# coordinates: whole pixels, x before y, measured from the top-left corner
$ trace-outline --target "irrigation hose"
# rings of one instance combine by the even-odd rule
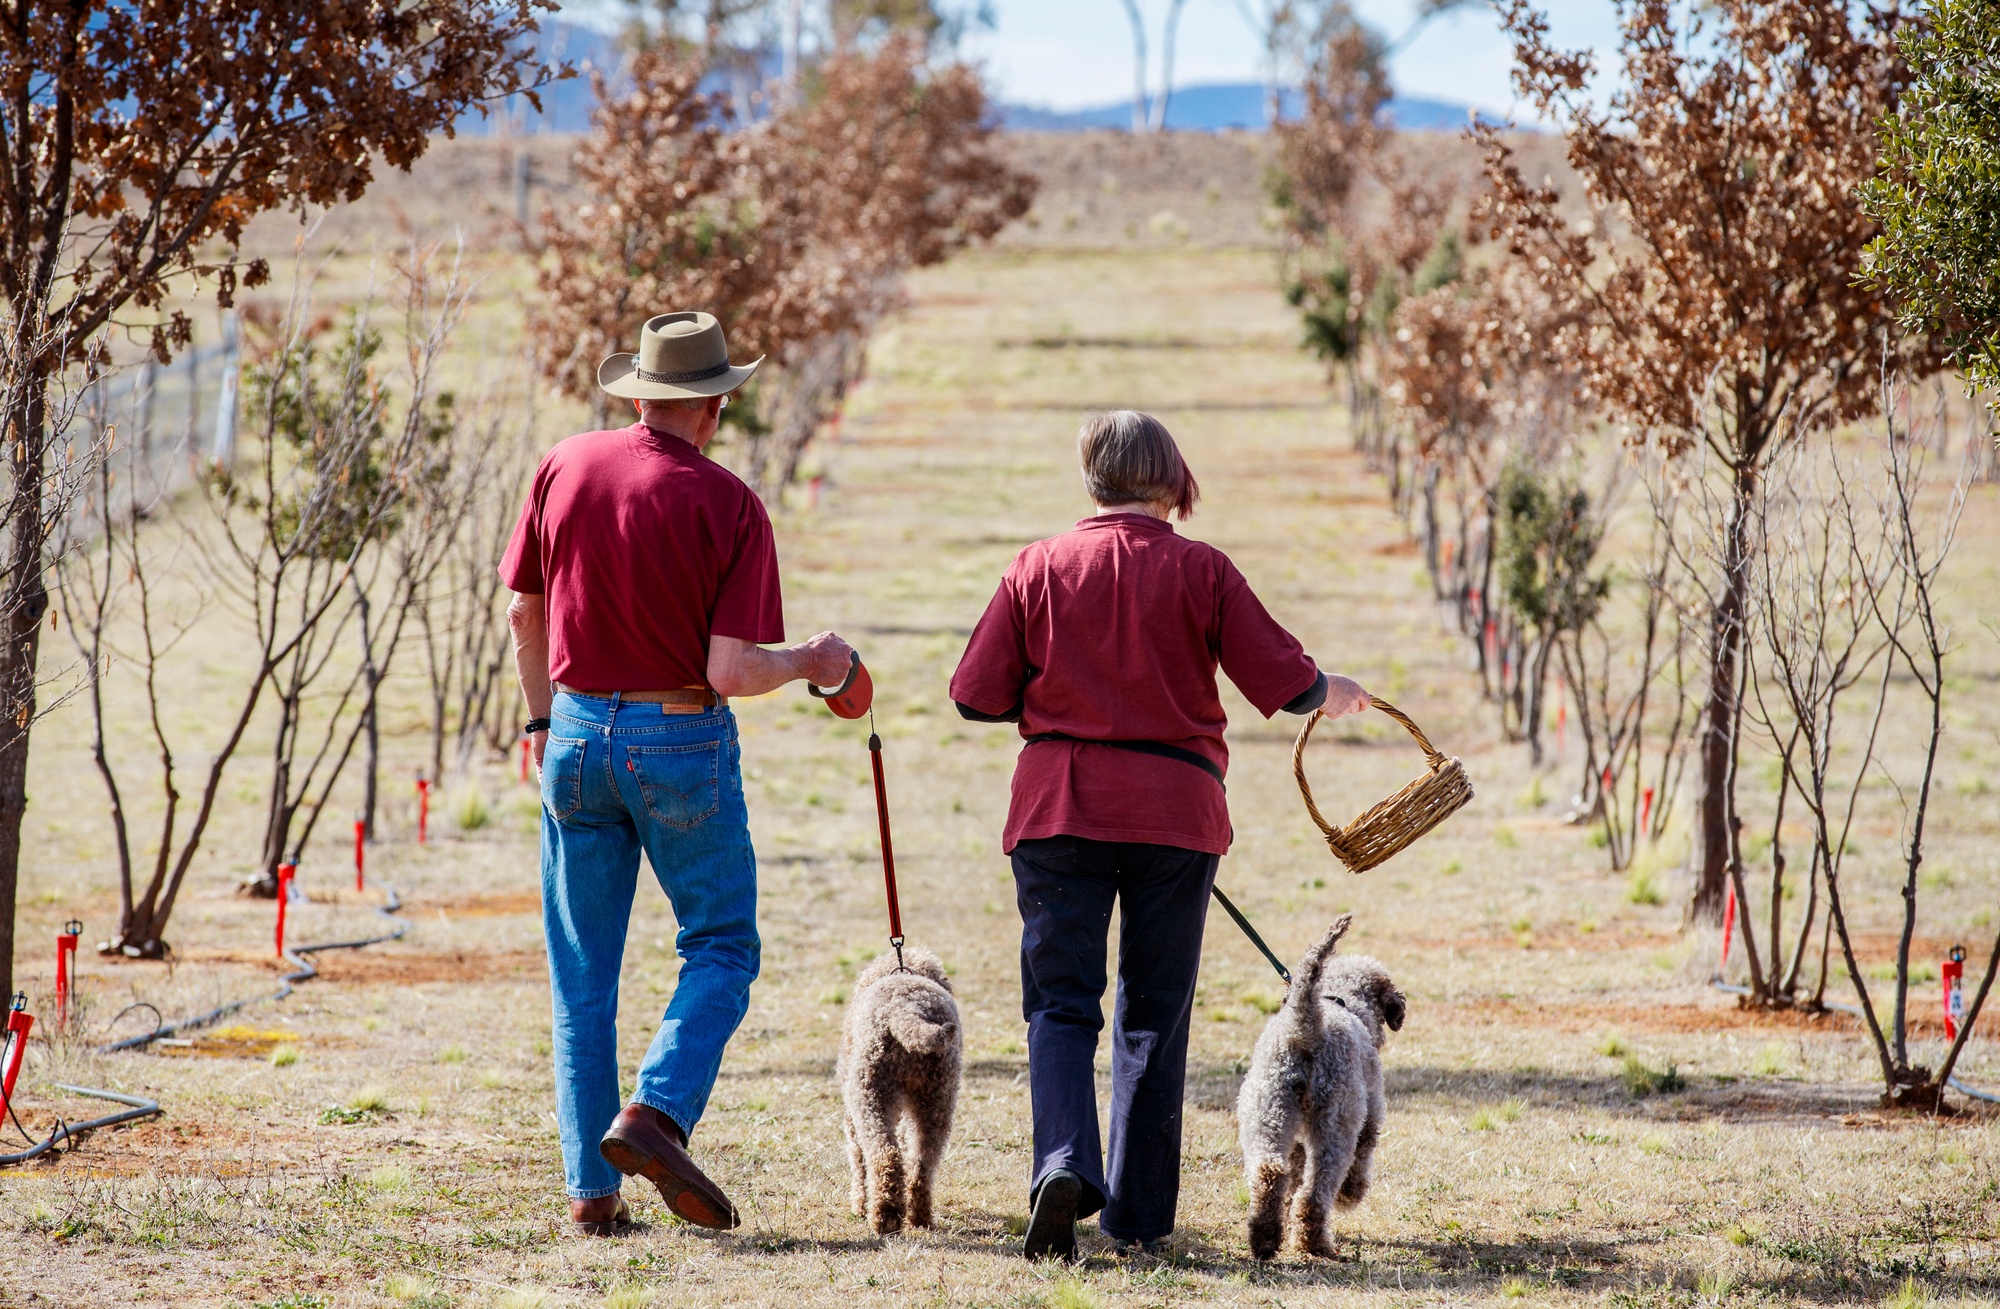
[[[183,1031],[202,1028],[258,1002],[281,1000],[291,995],[297,984],[315,978],[319,972],[308,956],[331,950],[355,949],[399,939],[408,932],[408,923],[394,917],[403,906],[395,887],[388,887],[386,902],[373,911],[391,922],[393,930],[370,937],[287,947],[282,956],[295,967],[282,977],[278,990],[234,1001],[198,1015],[169,1024],[159,1022],[151,1032],[95,1048],[98,1054],[143,1048]],[[54,1151],[62,1142],[75,1142],[88,1132],[162,1114],[159,1102],[110,1090],[55,1082],[56,1090],[126,1105],[125,1110],[74,1124],[59,1120],[48,1137],[25,1151],[0,1155],[0,1167],[22,1164]],[[119,1017],[137,1007],[154,1008],[144,1003],[122,1010]]]
[[[157,1025],[153,1031],[99,1047],[98,1053],[110,1053],[145,1047],[159,1040],[173,1037],[180,1032],[208,1026],[255,1003],[282,1000],[292,994],[296,984],[316,978],[318,970],[307,956],[330,950],[355,949],[399,939],[407,933],[408,924],[394,917],[403,906],[396,888],[388,887],[386,902],[373,911],[391,922],[395,930],[371,937],[287,947],[282,956],[294,965],[294,971],[284,975],[275,991],[230,1002],[204,1013],[169,1024]]]
[[[64,1083],[54,1083],[56,1089],[91,1098],[116,1102],[129,1106],[125,1110],[74,1124],[59,1121],[49,1137],[25,1151],[9,1154],[0,1154],[0,1166],[16,1165],[30,1161],[55,1149],[60,1142],[79,1140],[82,1135],[97,1129],[116,1126],[127,1122],[162,1114],[163,1110],[157,1101],[98,1088],[92,1088]]]
[[[1966,1084],[1954,1074],[1946,1080],[1947,1086],[1965,1096],[1987,1103],[2000,1104],[2000,1095],[1981,1090]],[[1725,993],[1744,996],[1752,994],[1749,987],[1727,983],[1716,977],[1710,983],[1711,987]],[[1864,1016],[1857,1006],[1835,1001],[1822,1001],[1822,1007],[1827,1010],[1844,1013],[1859,1019]]]

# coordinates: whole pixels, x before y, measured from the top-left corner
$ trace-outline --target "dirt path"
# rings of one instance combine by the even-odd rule
[[[32,1172],[0,1175],[0,1223],[15,1236],[0,1266],[0,1302],[306,1306],[544,1304],[993,1305],[1325,1304],[1533,1299],[1675,1304],[1753,1294],[1781,1302],[1880,1296],[1911,1272],[1965,1294],[1992,1288],[2000,1140],[1983,1119],[1886,1123],[1873,1113],[1864,1051],[1847,1025],[1747,1020],[1707,989],[1674,905],[1633,904],[1584,835],[1552,817],[1573,755],[1540,787],[1473,698],[1460,647],[1419,597],[1417,559],[1345,440],[1261,252],[1004,252],[963,259],[916,280],[912,310],[883,335],[839,440],[818,454],[824,490],[780,527],[791,632],[834,626],[864,646],[878,686],[909,932],[951,965],[967,1024],[967,1078],[933,1232],[878,1241],[849,1213],[832,1065],[847,985],[884,936],[863,734],[791,692],[741,704],[745,768],[761,862],[765,971],[695,1144],[745,1212],[743,1231],[720,1239],[672,1224],[649,1195],[632,1196],[645,1230],[619,1244],[558,1241],[560,1176],[550,1105],[531,792],[494,771],[495,823],[376,859],[403,889],[415,929],[404,943],[325,964],[327,979],[248,1019],[250,1033],[169,1059],[58,1051],[40,1073],[151,1088],[171,1113]],[[1086,407],[1150,407],[1175,430],[1203,482],[1203,510],[1187,529],[1229,552],[1273,610],[1323,661],[1402,703],[1471,768],[1480,798],[1441,833],[1367,878],[1350,878],[1316,840],[1288,776],[1292,722],[1263,723],[1229,690],[1236,843],[1221,880],[1288,959],[1344,909],[1411,996],[1408,1026],[1388,1044],[1392,1114],[1371,1199],[1341,1220],[1342,1262],[1248,1263],[1232,1108],[1238,1077],[1278,980],[1224,918],[1211,921],[1195,1031],[1176,1259],[1118,1264],[1092,1230],[1082,1270],[1030,1269],[1011,1254],[1025,1209],[1028,1118],[1011,881],[996,842],[1016,743],[1010,731],[958,721],[944,691],[966,634],[1012,552],[1083,514],[1072,436]],[[226,896],[219,872],[189,907],[186,930],[211,956],[173,983],[182,1002],[263,983],[264,917]],[[1420,759],[1391,723],[1343,724],[1313,756],[1327,809],[1354,810],[1406,780]],[[625,1059],[635,1065],[675,975],[665,900],[643,890],[625,966]],[[1993,817],[1969,795],[1950,817],[1966,921],[1991,895]],[[330,936],[359,910],[328,878],[299,931]],[[63,868],[40,866],[30,881],[37,913],[63,913]],[[88,963],[102,1016],[139,974]],[[1626,1068],[1678,1073],[1686,1090],[1642,1097],[1628,1090]],[[292,1047],[295,1064],[244,1056],[259,1032]],[[2000,1083],[2000,1059],[1980,1042],[1973,1063]]]

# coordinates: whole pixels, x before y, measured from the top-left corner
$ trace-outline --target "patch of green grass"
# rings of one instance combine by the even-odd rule
[[[1051,1309],[1101,1309],[1102,1302],[1086,1285],[1074,1280],[1065,1280],[1056,1286],[1049,1301]]]
[[[847,990],[842,987],[835,987],[822,992],[819,997],[819,1002],[823,1004],[842,1005],[846,1003],[848,996]]]
[[[1641,1152],[1651,1156],[1656,1156],[1664,1152],[1667,1148],[1669,1143],[1666,1137],[1658,1134],[1648,1134],[1639,1141],[1638,1145]]]
[[[640,1283],[633,1282],[616,1287],[606,1294],[602,1302],[603,1309],[645,1309],[654,1302],[655,1294],[653,1289]]]
[[[1493,832],[1493,840],[1504,849],[1513,849],[1518,847],[1518,838],[1510,826],[1503,824],[1496,827]]]
[[[1621,1070],[1621,1080],[1630,1094],[1641,1097],[1659,1093],[1670,1093],[1683,1090],[1685,1085],[1676,1065],[1669,1065],[1663,1070],[1654,1069],[1643,1062],[1638,1055],[1632,1054],[1625,1057]]]
[[[1499,1106],[1498,1114],[1502,1121],[1509,1123],[1517,1122],[1525,1110],[1525,1102],[1519,1099],[1514,1099],[1505,1102]]]
[[[1898,1289],[1881,1302],[1883,1309],[1925,1309],[1933,1303],[1931,1296],[1913,1277],[1907,1277]]]
[[[320,1296],[302,1292],[291,1292],[269,1301],[257,1302],[256,1309],[329,1309],[330,1301]]]
[[[452,1043],[440,1050],[436,1057],[439,1063],[454,1065],[465,1063],[469,1056],[467,1049],[462,1044]]]
[[[1524,914],[1516,917],[1509,925],[1511,932],[1518,936],[1532,933],[1533,927],[1532,920]]]
[[[507,1085],[506,1077],[501,1071],[494,1069],[486,1069],[480,1073],[477,1080],[480,1088],[488,1090],[504,1089]]]
[[[356,1091],[346,1102],[346,1108],[365,1113],[385,1113],[391,1108],[386,1089],[374,1086],[369,1086]]]
[[[434,1280],[407,1274],[399,1274],[390,1276],[385,1285],[385,1292],[390,1298],[400,1302],[412,1309],[448,1309],[451,1303],[450,1297],[442,1293]]]
[[[1282,998],[1265,990],[1260,989],[1245,993],[1244,1002],[1261,1014],[1268,1015],[1276,1013],[1282,1005]]]
[[[1446,862],[1439,871],[1444,875],[1455,875],[1463,871],[1463,862],[1458,858],[1454,857]]]
[[[1729,1225],[1723,1231],[1723,1237],[1733,1245],[1741,1247],[1753,1246],[1764,1236],[1765,1230],[1762,1224],[1753,1219],[1747,1219]]]
[[[1602,850],[1607,848],[1610,844],[1610,834],[1608,828],[1602,825],[1598,825],[1591,828],[1587,835],[1587,842],[1594,849]]]
[[[454,823],[462,831],[473,831],[484,827],[490,822],[492,815],[490,806],[482,790],[476,783],[468,782],[455,789],[450,802],[450,813]]]
[[[1523,1279],[1516,1277],[1512,1277],[1505,1280],[1501,1287],[1501,1295],[1507,1299],[1523,1299],[1530,1295],[1531,1289],[1528,1283]]]
[[[1025,1237],[1029,1224],[1029,1218],[1025,1215],[1014,1214],[1007,1217],[1006,1222],[1006,1230],[1009,1236],[1016,1237]],[[1249,1200],[1247,1188],[1243,1188],[1242,1203],[1247,1205]]]
[[[1496,1117],[1491,1109],[1482,1106],[1475,1111],[1469,1121],[1470,1131],[1481,1132],[1495,1130],[1498,1124]]]
[[[1542,777],[1538,775],[1532,779],[1531,784],[1518,796],[1518,803],[1523,810],[1530,811],[1537,810],[1547,803],[1547,797]]]
[[[1697,1281],[1697,1297],[1700,1302],[1708,1304],[1720,1304],[1732,1295],[1736,1287],[1735,1277],[1726,1271],[1714,1270],[1701,1274]]]
[[[1771,1042],[1760,1047],[1753,1058],[1752,1072],[1759,1076],[1778,1076],[1785,1072],[1788,1066],[1787,1050],[1783,1043]]]
[[[1664,904],[1667,898],[1663,881],[1658,872],[1649,867],[1634,866],[1626,878],[1625,899],[1634,905],[1657,906]]]
[[[1613,1058],[1621,1058],[1631,1053],[1631,1048],[1622,1036],[1615,1033],[1606,1035],[1596,1048],[1601,1055]]]
[[[412,1177],[407,1167],[397,1164],[378,1166],[368,1174],[367,1181],[369,1188],[383,1194],[400,1194],[408,1192],[412,1185]]]
[[[549,1293],[539,1288],[515,1288],[503,1292],[495,1301],[496,1309],[543,1309],[553,1303]]]
[[[286,1043],[274,1046],[268,1057],[269,1063],[274,1067],[289,1067],[297,1064],[301,1056],[300,1048],[294,1044]]]

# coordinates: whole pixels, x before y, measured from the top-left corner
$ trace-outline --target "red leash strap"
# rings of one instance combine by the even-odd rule
[[[880,736],[872,731],[867,743],[870,752],[883,862],[885,885],[891,932],[890,939],[901,966],[904,937],[901,923],[881,745]]]

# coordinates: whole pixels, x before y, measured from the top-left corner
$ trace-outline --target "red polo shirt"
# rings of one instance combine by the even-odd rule
[[[547,595],[550,673],[554,679],[581,690],[610,692],[705,687],[710,635],[719,634],[761,644],[784,639],[776,545],[765,507],[748,485],[686,441],[636,423],[628,428],[579,434],[559,443],[543,458],[499,569],[504,585],[518,593]]]
[[[1265,718],[1315,685],[1319,671],[1298,642],[1272,619],[1228,557],[1207,544],[1180,537],[1168,522],[1140,514],[1110,514],[1082,520],[1072,532],[1027,546],[1012,563],[972,636],[951,684],[952,699],[984,714],[1007,714],[1019,707],[1023,736],[1055,731],[1087,740],[1028,744],[1018,756],[1003,843],[1008,852],[1021,840],[1066,834],[1107,841],[1158,843],[1219,854],[1229,849],[1231,830],[1223,788],[1193,764],[1091,744],[1110,739],[1159,741],[1197,752],[1227,770],[1226,718],[1215,683],[1218,665]]]

